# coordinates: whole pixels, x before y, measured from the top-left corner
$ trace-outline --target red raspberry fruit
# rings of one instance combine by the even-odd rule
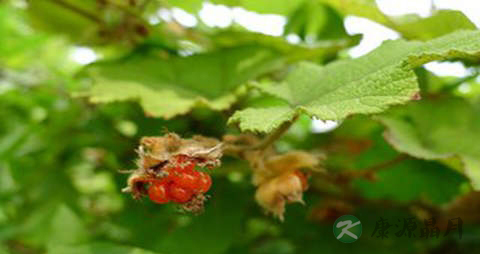
[[[164,183],[153,183],[148,189],[148,193],[149,197],[153,202],[161,204],[168,203],[170,200],[169,196],[167,195],[167,191],[166,184]]]
[[[202,193],[203,193],[207,192],[210,188],[212,184],[212,181],[210,175],[204,172],[197,172],[199,173],[198,184],[198,190]]]
[[[198,188],[200,175],[198,171],[191,169],[175,169],[177,170],[172,170],[169,175],[172,182],[176,185],[182,188],[195,190],[194,189]]]
[[[184,188],[181,187],[174,184],[170,184],[168,187],[168,195],[171,200],[176,203],[185,203],[189,201],[192,197],[193,193],[190,189]]]

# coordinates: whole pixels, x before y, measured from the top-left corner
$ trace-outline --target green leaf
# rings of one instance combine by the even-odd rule
[[[335,10],[328,6],[319,2],[313,1],[308,1],[303,4],[289,16],[287,24],[286,23],[284,34],[287,35],[293,33],[299,35],[304,40],[311,41],[332,39],[347,38],[348,36],[343,23],[343,18]]]
[[[51,224],[50,239],[49,243],[59,244],[70,244],[79,243],[85,241],[88,237],[88,232],[83,223],[83,222],[71,209],[64,205],[60,205],[55,212],[52,218]]]
[[[462,31],[426,42],[408,41],[401,40],[389,41],[367,55],[351,60],[338,61],[324,67],[309,63],[302,63],[289,74],[284,81],[276,85],[258,87],[264,92],[282,99],[289,104],[288,108],[276,109],[279,114],[275,116],[268,116],[269,119],[276,119],[275,124],[263,120],[265,109],[249,109],[237,112],[229,119],[229,123],[240,123],[243,131],[267,132],[296,115],[303,113],[322,120],[341,120],[353,114],[369,114],[380,113],[392,105],[401,104],[418,97],[418,85],[416,76],[413,69],[431,61],[459,58],[475,59],[480,53],[480,31]]]
[[[216,47],[236,47],[254,44],[274,49],[284,54],[287,61],[290,62],[294,62],[302,60],[324,60],[335,56],[341,50],[355,45],[359,43],[361,36],[347,36],[339,38],[324,40],[313,43],[305,44],[306,43],[292,44],[288,42],[282,37],[271,36],[258,33],[234,31],[222,31],[213,36]]]
[[[63,204],[61,204],[54,206],[48,206],[40,209],[27,219],[22,229],[25,233],[24,241],[37,246],[65,244],[76,244],[85,242],[89,237],[88,232],[82,220],[67,206]]]
[[[251,11],[268,14],[276,14],[287,15],[300,6],[305,0],[277,0],[273,5],[271,1],[248,0],[214,0],[211,2],[218,4],[222,4],[232,6],[239,6]]]
[[[1,245],[0,243],[0,254],[9,254],[8,248],[2,243]]]
[[[90,97],[90,101],[96,103],[104,103],[129,100],[137,100],[148,115],[159,117],[170,118],[180,114],[184,114],[198,106],[205,106],[214,110],[220,110],[227,109],[245,89],[242,85],[281,66],[284,62],[283,57],[274,50],[268,48],[251,46],[223,49],[215,52],[184,57],[175,56],[163,58],[159,55],[151,53],[146,55],[138,54],[116,61],[94,64],[86,69],[94,79],[95,85],[85,94]]]
[[[183,9],[188,12],[195,13],[201,9],[203,2],[203,0],[168,0],[168,4],[169,4],[172,6],[178,7]]]
[[[32,24],[36,27],[53,32],[66,34],[74,39],[82,41],[96,32],[98,23],[101,22],[101,7],[99,9],[95,0],[88,0],[79,2],[72,0],[63,0],[61,1],[31,1],[28,5],[28,11]]]
[[[211,0],[212,3],[217,4],[226,5],[232,7],[241,7],[251,11],[263,14],[275,14],[286,15],[290,14],[302,4],[309,1],[301,0],[279,0],[275,1],[275,4],[271,4],[271,2],[263,0]],[[205,1],[201,0],[168,0],[168,3],[173,6],[181,8],[191,12],[198,12],[201,8],[201,4]]]
[[[48,247],[48,253],[51,254],[157,254],[154,252],[135,247],[126,246],[117,244],[109,243],[88,243],[90,244],[74,245],[56,245]]]
[[[480,138],[480,111],[472,106],[467,102],[461,99],[445,99],[443,100],[426,100],[412,104],[406,107],[400,108],[377,117],[388,128],[384,136],[391,145],[397,150],[419,158],[430,160],[451,158],[455,156],[462,160],[465,168],[464,172],[471,180],[476,189],[480,189],[480,146],[477,145]]]
[[[476,27],[462,12],[453,10],[441,10],[426,18],[422,18],[416,15],[408,15],[392,19],[394,24],[392,28],[400,32],[402,36],[408,39],[427,40],[441,36],[461,29],[468,30],[475,30]]]
[[[345,15],[354,15],[364,17],[372,20],[381,24],[388,24],[390,19],[382,13],[377,6],[375,0],[321,0],[321,2],[327,4],[336,9],[341,13]]]
[[[462,12],[454,10],[440,10],[435,12],[429,17],[423,18],[415,14],[409,14],[397,17],[388,16],[382,13],[377,6],[375,0],[323,0],[321,1],[329,5],[345,15],[354,15],[367,18],[397,31],[401,33],[404,38],[411,39],[426,40],[435,38],[459,30],[473,30],[477,28]]]
[[[283,123],[292,120],[297,113],[288,106],[279,107],[259,108],[249,108],[244,110],[238,111],[229,119],[229,122],[238,122],[241,130],[246,131],[258,131],[269,132],[274,130],[279,127]]]

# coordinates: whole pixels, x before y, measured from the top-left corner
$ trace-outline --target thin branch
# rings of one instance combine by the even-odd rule
[[[378,171],[389,168],[409,158],[410,157],[406,154],[399,154],[399,155],[392,159],[378,164],[363,170],[362,171],[378,172]]]
[[[355,193],[344,194],[338,193],[333,193],[322,190],[316,188],[312,188],[311,191],[321,196],[344,201],[358,207],[359,206],[370,205],[388,208],[393,208],[409,210],[413,208],[419,208],[430,213],[431,214],[436,216],[442,214],[443,212],[441,208],[428,203],[421,200],[414,200],[407,202],[400,202],[392,200],[380,199],[369,199],[361,196]]]
[[[103,22],[103,20],[96,16],[97,15],[92,14],[85,10],[77,6],[67,2],[63,0],[49,0],[59,5],[76,13],[94,22],[102,24]]]
[[[388,169],[396,165],[405,160],[411,157],[406,154],[400,154],[393,159],[385,161],[365,169],[357,170],[353,170],[343,171],[339,173],[337,177],[339,181],[346,182],[355,178],[359,178],[361,177],[371,181],[376,181],[376,173],[382,170]]]
[[[254,150],[261,150],[266,148],[273,144],[276,140],[280,138],[285,132],[289,130],[289,129],[298,118],[298,115],[291,120],[282,124],[279,128],[269,135],[259,143],[253,147],[251,148]]]

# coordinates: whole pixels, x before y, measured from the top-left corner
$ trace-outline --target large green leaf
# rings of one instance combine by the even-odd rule
[[[284,100],[289,105],[265,109],[257,109],[251,108],[237,112],[229,119],[229,123],[238,123],[243,131],[270,132],[281,124],[291,119],[296,115],[303,113],[322,120],[341,120],[353,114],[367,114],[380,113],[392,105],[401,104],[418,97],[418,88],[417,79],[413,69],[430,61],[457,58],[467,58],[473,60],[480,55],[480,31],[461,31],[426,42],[409,41],[399,40],[386,42],[382,46],[370,53],[360,58],[335,62],[324,67],[309,63],[302,63],[289,74],[284,81],[276,85],[258,87],[264,92],[278,97]],[[271,112],[266,118],[264,112]]]
[[[341,50],[356,45],[360,40],[361,36],[347,36],[336,38],[322,38],[322,40],[314,43],[307,43],[290,44],[285,38],[244,31],[239,31],[231,30],[217,33],[212,37],[216,47],[236,47],[254,44],[274,49],[285,55],[286,61],[290,62],[294,62],[302,60],[322,60],[329,59],[337,54]]]
[[[286,23],[284,34],[287,35],[293,33],[298,35],[305,41],[327,40],[332,39],[347,38],[348,36],[343,23],[343,18],[340,14],[330,7],[319,2],[313,1],[308,1],[303,4],[289,16],[287,24]]]
[[[419,160],[407,156],[404,161],[399,162],[376,172],[376,179],[374,182],[361,178],[356,180],[355,185],[365,198],[394,200],[401,202],[407,202],[417,200],[422,200],[440,205],[452,201],[455,197],[461,193],[461,188],[464,183],[468,183],[468,179],[459,172],[452,170],[448,167],[439,163],[435,162]],[[400,156],[385,140],[382,136],[381,129],[370,136],[372,143],[371,147],[357,157],[347,156],[347,159],[353,160],[357,169],[367,168],[384,163],[387,161],[392,161]]]
[[[447,99],[443,100],[426,100],[412,104],[407,107],[400,108],[377,117],[388,128],[385,134],[386,139],[398,150],[416,157],[429,160],[436,159],[443,159],[453,157],[458,157],[463,161],[465,174],[469,176],[475,188],[480,188],[480,146],[477,144],[480,139],[480,111],[462,99]]]
[[[345,15],[354,15],[364,17],[372,20],[382,24],[390,23],[388,17],[383,14],[378,8],[376,4],[375,0],[320,0],[320,1],[329,5],[336,9]]]
[[[282,66],[283,58],[277,51],[268,48],[253,46],[244,46],[235,48],[228,48],[215,52],[184,57],[162,57],[156,54],[137,54],[121,60],[95,64],[86,69],[93,76],[95,84],[87,93],[91,102],[100,103],[129,100],[138,100],[147,114],[158,117],[170,118],[179,114],[184,114],[197,106],[206,106],[215,110],[222,110],[227,108],[237,99],[237,95],[244,90],[241,86],[249,81]]]
[[[460,11],[452,10],[440,10],[435,12],[429,17],[423,18],[415,14],[410,14],[397,17],[388,16],[382,13],[377,6],[375,0],[320,0],[323,2],[333,7],[345,15],[354,15],[366,18],[379,23],[392,29],[396,30],[402,34],[402,36],[408,39],[413,39],[426,40],[434,38],[459,30],[476,29],[475,25]]]
[[[82,41],[95,33],[98,28],[98,24],[102,22],[102,17],[100,14],[103,10],[98,7],[95,0],[78,1],[68,0],[45,0],[41,1],[30,1],[28,5],[28,13],[32,22],[35,27],[41,28],[52,32],[65,34],[75,39]]]
[[[278,0],[273,3],[271,1],[255,0],[212,0],[213,3],[229,5],[230,6],[239,6],[244,8],[248,10],[260,13],[267,13],[286,15],[290,13],[303,3],[306,0]]]
[[[392,18],[393,25],[390,26],[401,33],[404,38],[411,39],[426,40],[438,37],[461,29],[470,30],[475,30],[476,27],[462,12],[453,10],[441,10],[426,18],[421,18],[416,15],[408,15],[396,18]]]
[[[277,0],[273,5],[270,1],[258,0],[213,0],[209,2],[216,4],[220,4],[229,6],[234,7],[242,7],[250,11],[261,13],[270,14],[277,14],[286,15],[290,13],[297,8],[297,7],[306,0]],[[200,10],[202,6],[203,0],[168,0],[168,5],[178,7],[190,12],[196,12]]]

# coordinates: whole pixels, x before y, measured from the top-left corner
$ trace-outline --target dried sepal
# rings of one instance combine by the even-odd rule
[[[266,158],[260,167],[255,168],[253,176],[252,181],[254,185],[258,185],[275,177],[284,173],[296,171],[300,169],[310,169],[314,168],[318,166],[320,162],[318,158],[310,153],[302,151],[292,151],[287,153],[278,155],[271,156]]]
[[[185,156],[190,160],[196,163],[198,166],[212,168],[220,166],[220,159],[222,155],[222,144],[216,139],[199,136],[195,136],[191,139],[183,139],[174,133],[168,133],[161,137],[145,137],[141,139],[140,145],[137,151],[139,155],[140,159],[138,163],[139,167],[146,170],[154,168],[163,163],[162,167],[174,166],[176,165],[167,165],[170,163],[176,163],[176,161],[171,159],[176,156]]]
[[[202,193],[198,193],[200,194],[196,194],[189,202],[185,203],[180,206],[181,211],[190,213],[197,214],[202,213],[204,210],[204,204],[207,200],[209,196]]]
[[[285,205],[291,203],[298,202],[304,204],[303,197],[303,193],[308,187],[305,175],[299,171],[293,171],[284,173],[259,185],[255,194],[255,198],[259,205],[263,207],[267,212],[271,213],[282,221],[284,220]]]
[[[240,135],[227,135],[223,137],[224,149],[225,153],[239,157],[248,161],[253,172],[252,177],[252,182],[257,188],[255,197],[257,202],[267,211],[282,220],[286,204],[296,202],[303,203],[302,196],[308,185],[306,174],[299,170],[304,169],[315,171],[321,170],[320,163],[325,156],[321,154],[314,154],[303,151],[293,151],[283,154],[278,154],[271,145],[261,149],[255,149],[260,147],[261,142],[256,136],[249,134],[242,134]]]
[[[123,192],[127,193],[131,193],[134,199],[139,199],[144,196],[147,195],[147,192],[145,184],[148,178],[145,176],[137,172],[133,172],[129,177],[127,181],[127,187],[123,188],[122,191]]]

